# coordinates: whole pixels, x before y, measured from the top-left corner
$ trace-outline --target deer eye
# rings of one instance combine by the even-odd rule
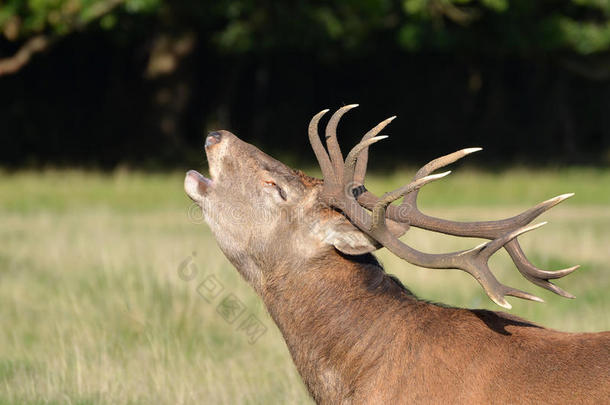
[[[283,189],[274,182],[275,181],[265,180],[267,181],[263,181],[264,185],[270,187],[272,187],[276,189],[280,197],[285,201],[287,200],[287,198],[286,194]]]

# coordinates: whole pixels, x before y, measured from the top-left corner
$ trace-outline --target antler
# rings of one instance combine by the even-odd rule
[[[565,194],[548,200],[514,217],[496,221],[472,222],[457,222],[428,216],[418,210],[416,201],[419,188],[450,173],[430,174],[436,170],[448,165],[471,153],[482,150],[478,148],[464,149],[431,161],[420,169],[411,183],[385,194],[379,198],[365,189],[363,184],[367,166],[368,149],[372,144],[388,137],[376,135],[396,117],[384,120],[364,135],[362,139],[349,153],[344,162],[336,135],[336,129],[342,114],[359,105],[355,104],[342,107],[333,114],[326,128],[327,153],[318,136],[318,122],[328,110],[322,111],[313,117],[309,126],[309,139],[323,173],[324,183],[320,199],[327,204],[342,211],[357,227],[396,255],[413,264],[423,267],[441,269],[460,269],[469,273],[478,281],[491,299],[500,306],[511,309],[511,305],[503,297],[510,296],[542,302],[543,300],[529,293],[501,284],[489,270],[488,259],[502,247],[506,249],[520,272],[526,279],[535,284],[568,298],[575,297],[547,280],[562,277],[576,270],[578,266],[556,271],[547,271],[539,269],[529,262],[516,239],[520,235],[546,224],[529,225],[534,219],[547,210],[574,194]],[[428,230],[458,236],[486,238],[491,241],[468,250],[441,254],[431,254],[417,251],[397,238],[408,229],[409,225]],[[399,232],[387,226],[394,221],[402,225]],[[403,202],[397,206],[390,203],[404,197]]]

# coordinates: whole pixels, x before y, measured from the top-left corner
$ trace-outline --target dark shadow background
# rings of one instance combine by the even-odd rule
[[[385,131],[392,139],[374,147],[384,159],[375,164],[389,167],[406,162],[417,163],[463,147],[483,146],[487,151],[476,160],[492,165],[521,163],[547,165],[579,164],[606,165],[610,162],[610,31],[607,27],[609,10],[579,5],[571,1],[543,2],[513,1],[502,10],[484,5],[490,2],[453,2],[423,1],[424,9],[413,12],[409,1],[306,2],[302,1],[270,2],[226,1],[209,2],[157,1],[142,11],[130,11],[129,2],[119,2],[105,16],[59,33],[51,23],[37,29],[26,29],[27,16],[38,11],[23,7],[14,14],[22,21],[16,38],[0,36],[0,57],[10,57],[34,35],[41,34],[53,39],[52,46],[37,54],[14,74],[0,76],[0,165],[8,168],[58,166],[73,166],[108,169],[121,165],[149,169],[180,168],[201,162],[203,138],[208,130],[224,128],[295,165],[314,162],[305,134],[310,117],[320,110],[357,102],[362,106],[346,115],[339,129],[345,149],[376,123],[394,114],[399,116]],[[579,24],[599,24],[599,38],[571,32],[564,27],[566,18]]]

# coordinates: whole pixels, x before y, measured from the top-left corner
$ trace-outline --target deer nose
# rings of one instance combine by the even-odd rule
[[[210,132],[207,137],[205,143],[205,147],[207,148],[220,142],[222,136],[219,132],[215,131],[214,132]]]

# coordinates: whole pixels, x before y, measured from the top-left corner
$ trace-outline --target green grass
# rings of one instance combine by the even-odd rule
[[[0,404],[141,404],[224,403],[228,404],[311,403],[280,335],[259,300],[222,255],[205,225],[192,223],[187,216],[190,202],[182,193],[182,173],[148,175],[122,171],[110,174],[73,171],[0,173],[0,355]],[[513,169],[492,174],[474,170],[462,170],[428,187],[421,193],[421,207],[428,213],[456,219],[485,219],[505,217],[554,195],[574,191],[577,195],[543,216],[550,224],[521,238],[526,252],[541,267],[556,268],[580,263],[584,268],[557,283],[576,295],[576,301],[559,298],[525,282],[503,252],[492,259],[492,267],[502,282],[539,294],[547,303],[540,304],[511,299],[514,313],[550,327],[571,331],[610,330],[610,170],[578,169],[536,171]],[[439,271],[416,268],[382,251],[378,254],[388,271],[395,274],[420,297],[459,306],[495,308],[472,278],[458,271]],[[221,298],[232,292],[245,305],[244,317],[253,313],[267,328],[267,332],[252,345],[237,322],[229,325],[216,310]],[[438,252],[473,246],[478,240],[462,240],[412,229],[404,239],[422,250]],[[198,285],[213,274],[225,289],[211,304],[197,293]],[[377,192],[402,184],[411,172],[382,177],[373,176],[368,187]],[[195,275],[191,282],[181,279],[178,268],[190,255]]]

